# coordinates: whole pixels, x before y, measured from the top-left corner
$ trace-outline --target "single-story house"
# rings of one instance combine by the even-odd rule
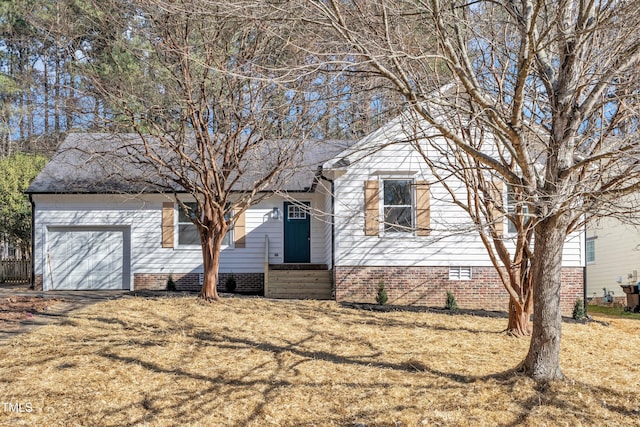
[[[506,310],[508,297],[479,237],[473,232],[452,232],[470,220],[464,211],[452,204],[420,155],[410,145],[397,138],[400,117],[347,147],[344,143],[326,144],[316,153],[309,153],[308,171],[298,174],[282,190],[248,209],[227,237],[221,254],[219,287],[223,290],[226,280],[232,275],[237,284],[236,291],[263,293],[269,297],[333,298],[339,301],[374,302],[380,282],[385,284],[390,304],[444,306],[447,290],[453,293],[460,308]],[[111,137],[104,134],[78,134],[70,134],[53,158],[28,189],[33,205],[33,234],[34,286],[39,289],[165,289],[170,275],[180,289],[198,289],[202,272],[201,253],[189,222],[175,203],[175,193],[157,192],[144,188],[126,188],[111,164],[87,169],[88,164],[102,160],[92,157],[86,148]],[[566,241],[563,258],[562,309],[569,315],[576,299],[583,297],[584,235],[577,232]]]

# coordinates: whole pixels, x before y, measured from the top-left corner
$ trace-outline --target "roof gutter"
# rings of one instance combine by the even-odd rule
[[[585,262],[583,268],[583,306],[584,314],[588,319],[588,315],[587,288],[587,264],[586,260],[587,240],[587,225],[585,221],[584,228],[584,251],[583,251]]]
[[[140,192],[106,191],[102,192],[98,191],[63,191],[65,192],[57,191],[26,191],[24,192],[30,196],[34,194],[39,195],[124,195],[128,196],[135,195],[152,195],[175,194],[182,194],[187,195],[192,193],[184,191],[177,192],[175,191],[146,191]],[[306,187],[302,189],[283,190],[292,193],[304,193],[313,192],[315,189],[315,184],[310,187]],[[281,190],[261,190],[257,193],[276,193]],[[231,193],[240,193],[248,190],[231,190]]]

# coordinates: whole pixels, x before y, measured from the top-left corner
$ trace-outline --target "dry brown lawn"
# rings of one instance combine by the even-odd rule
[[[0,401],[21,404],[22,414],[0,407],[0,425],[72,426],[179,425],[265,426],[358,425],[374,426],[459,425],[486,426],[640,425],[640,320],[608,320],[609,324],[564,324],[562,362],[568,381],[543,385],[509,372],[525,354],[529,342],[504,335],[505,319],[420,312],[372,312],[341,307],[333,302],[303,301],[275,301],[257,298],[228,298],[223,303],[208,305],[191,298],[130,298],[97,304],[71,314],[59,324],[52,324],[4,342],[0,351]]]

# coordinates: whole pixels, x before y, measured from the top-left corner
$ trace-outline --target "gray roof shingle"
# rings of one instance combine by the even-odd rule
[[[184,190],[171,179],[169,175],[157,170],[153,165],[141,160],[142,139],[136,134],[80,133],[70,133],[60,145],[52,158],[28,188],[26,193],[56,193],[65,194],[82,193],[93,194],[179,192]],[[335,140],[325,141],[315,140],[305,142],[304,149],[293,165],[282,172],[283,179],[276,187],[267,190],[308,191],[312,186],[318,169],[322,164],[347,148],[352,142]],[[244,175],[234,190],[248,189],[252,182],[252,173],[256,176],[271,162],[275,162],[276,150],[272,150],[253,159],[254,171]],[[278,146],[277,140],[273,145]]]

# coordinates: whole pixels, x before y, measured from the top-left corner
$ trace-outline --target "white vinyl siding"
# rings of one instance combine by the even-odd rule
[[[438,181],[420,155],[406,143],[389,143],[402,138],[394,137],[393,129],[384,127],[361,142],[368,145],[366,150],[363,145],[358,146],[353,155],[344,153],[352,162],[350,166],[341,170],[334,176],[335,208],[335,266],[403,267],[437,266],[446,267],[458,265],[475,267],[492,265],[486,250],[478,234],[472,231],[474,227],[467,212],[452,203],[450,194]],[[430,231],[428,236],[418,236],[413,233],[398,233],[399,238],[388,238],[378,235],[366,235],[365,218],[365,183],[378,179],[407,179],[408,176],[415,182],[429,182]],[[574,233],[567,239],[563,254],[563,267],[579,267],[584,265],[583,248],[584,241],[579,233]],[[466,189],[462,183],[449,181],[462,200],[466,199]],[[435,163],[437,153],[428,153]],[[505,239],[508,246],[513,244],[511,240]],[[367,158],[363,152],[372,153]]]
[[[45,269],[47,232],[48,227],[88,226],[93,227],[115,226],[129,228],[131,245],[130,274],[141,273],[186,273],[202,271],[202,253],[199,245],[178,249],[162,248],[162,204],[168,199],[161,195],[128,196],[124,195],[34,195],[35,209],[34,217],[36,225],[34,232],[35,240],[34,264],[35,274],[43,274]],[[271,218],[274,206],[282,209],[284,198],[275,196],[247,209],[245,217],[246,239],[246,248],[223,247],[221,254],[220,273],[261,273],[264,269],[264,258],[265,236],[269,236],[270,245],[269,262],[275,264],[283,262],[283,221]],[[311,263],[328,263],[330,243],[326,241],[330,237],[330,218],[318,218],[315,212],[330,204],[322,194],[305,194],[305,201],[311,201]]]
[[[587,297],[602,296],[604,287],[607,291],[613,291],[615,297],[622,297],[626,296],[619,284],[625,285],[629,283],[628,277],[636,271],[640,273],[640,226],[624,223],[614,218],[600,218],[588,227],[586,243],[586,255],[589,256],[589,242],[593,242],[593,258],[591,262],[587,262]]]
[[[313,225],[316,224],[320,230],[318,232],[319,238],[318,245],[321,244],[324,246],[317,246],[315,252],[324,254],[324,259],[322,262],[332,269],[332,254],[333,248],[332,246],[334,242],[332,237],[333,227],[332,204],[332,199],[330,194],[331,190],[330,185],[325,181],[321,181],[318,185],[317,190],[322,196],[320,198],[318,215],[316,221],[312,221],[312,233],[313,231]],[[315,251],[312,247],[312,253]]]

